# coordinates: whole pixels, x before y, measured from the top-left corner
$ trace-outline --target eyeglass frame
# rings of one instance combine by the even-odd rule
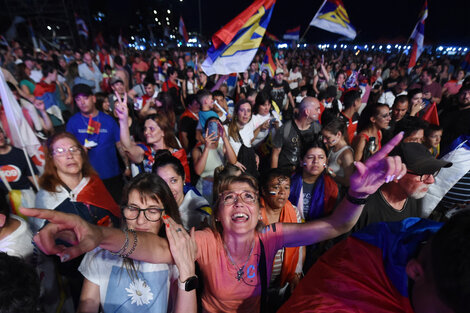
[[[148,222],[157,222],[160,220],[161,220],[163,213],[165,210],[164,208],[155,208],[151,207],[151,208],[142,209],[138,207],[129,205],[125,205],[127,206],[123,206],[122,209],[124,219],[129,220],[137,220],[139,217],[141,212],[143,212],[144,216]],[[156,220],[152,220],[147,217],[146,212],[146,211],[154,209],[155,209],[159,211],[160,213],[160,217]],[[124,213],[126,209],[130,209],[129,208],[137,209],[138,211],[138,213],[135,218],[127,218]]]
[[[420,182],[423,182],[428,179],[432,176],[434,178],[439,174],[440,170],[440,169],[435,172],[436,173],[430,174],[420,174],[407,170],[407,174],[410,174],[415,176],[419,176],[420,178]],[[424,176],[428,176],[427,177],[423,179]]]
[[[258,192],[251,191],[247,190],[237,193],[233,191],[227,191],[220,193],[219,192],[219,197],[230,194],[235,194],[236,196],[233,201],[234,202],[226,203],[225,199],[222,199],[223,204],[226,205],[230,205],[238,201],[238,199],[241,199],[242,202],[246,204],[252,204],[256,203],[256,200],[259,199],[259,195]],[[247,202],[241,197],[240,196],[245,193],[252,193],[254,196],[253,202]]]
[[[81,153],[82,152],[82,148],[76,145],[75,145],[68,148],[59,147],[53,150],[51,154],[53,155],[51,156],[65,156],[67,153],[68,152],[72,155],[77,155]],[[59,149],[63,149],[63,151],[62,152],[58,152]],[[77,149],[74,151],[72,151],[72,149]]]

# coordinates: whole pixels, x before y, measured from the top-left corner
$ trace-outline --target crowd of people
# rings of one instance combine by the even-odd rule
[[[264,52],[261,48],[247,70],[235,76],[206,75],[202,69],[203,51],[189,49],[159,50],[137,53],[103,46],[95,51],[68,49],[30,52],[18,42],[12,42],[0,52],[1,82],[19,105],[24,118],[42,145],[44,161],[28,161],[26,154],[10,143],[11,131],[4,107],[12,104],[10,98],[1,98],[0,121],[0,252],[25,259],[8,261],[33,272],[30,295],[16,301],[7,312],[270,312],[304,311],[327,312],[466,312],[470,293],[467,284],[470,277],[468,244],[461,239],[469,235],[470,223],[465,207],[470,200],[470,144],[470,78],[458,58],[424,55],[410,72],[406,67],[408,57],[375,52],[320,51],[316,49],[274,50],[275,71],[262,66]],[[10,285],[3,280],[0,284],[0,313],[21,285]],[[393,257],[383,261],[380,255],[370,245]]]

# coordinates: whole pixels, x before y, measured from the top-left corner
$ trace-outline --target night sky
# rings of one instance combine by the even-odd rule
[[[171,23],[173,28],[178,25],[179,16],[183,15],[188,32],[199,32],[198,1],[202,5],[202,34],[208,39],[219,29],[249,6],[253,0],[182,0],[113,0],[75,0],[74,5],[84,9],[82,14],[90,14],[85,18],[93,37],[101,30],[109,42],[116,42],[120,31],[126,36],[136,35],[138,27],[147,31],[148,21],[153,21],[153,10],[158,7],[163,9],[159,10],[160,19],[166,18],[166,9],[171,8]],[[343,0],[347,13],[358,34],[354,42],[361,43],[378,42],[385,43],[406,42],[417,22],[424,0]],[[425,26],[425,44],[438,45],[470,45],[470,0],[428,0],[428,16]],[[278,0],[267,30],[282,39],[285,30],[301,25],[301,35],[323,2],[322,0]],[[311,26],[306,37],[306,42],[313,43],[336,42],[341,36]],[[9,10],[0,11],[0,33],[4,33],[10,24]],[[50,37],[44,26],[37,23],[33,23],[36,32]],[[93,20],[97,12],[104,12],[107,18],[99,23]],[[157,38],[163,36],[163,27],[153,29]],[[54,19],[46,23],[54,23]],[[27,30],[22,31],[28,36]],[[128,29],[131,24],[134,28]],[[28,17],[34,21],[34,17]]]
[[[415,25],[424,2],[423,0],[343,0],[347,12],[358,33],[355,41],[362,42],[374,41],[382,38],[387,39],[403,38],[405,41],[410,35]],[[428,16],[425,27],[425,43],[432,44],[458,44],[463,43],[470,44],[470,0],[428,0]],[[268,30],[280,38],[285,30],[301,25],[301,35],[323,2],[322,0],[277,0]],[[211,0],[201,0],[203,15],[203,33],[209,36],[237,15],[253,1],[243,0],[229,1]],[[197,0],[185,0],[183,14],[188,31],[198,30],[197,4]],[[339,36],[311,26],[306,36],[307,42],[335,41]]]

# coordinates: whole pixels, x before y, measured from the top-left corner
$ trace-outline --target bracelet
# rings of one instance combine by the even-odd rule
[[[124,231],[126,238],[124,243],[122,247],[116,252],[109,251],[113,255],[118,255],[120,256],[122,252],[124,252],[127,248],[129,244],[129,237],[128,232],[130,231],[126,228]]]
[[[137,244],[137,242],[138,240],[136,231],[132,229],[128,230],[128,231],[132,232],[133,236],[134,236],[134,240],[133,245],[129,251],[125,254],[124,254],[119,255],[123,258],[127,258],[135,251]]]
[[[357,198],[350,195],[347,191],[345,196],[348,201],[353,204],[359,205],[363,205],[366,204],[367,200],[368,200],[369,196],[368,196],[364,198]]]

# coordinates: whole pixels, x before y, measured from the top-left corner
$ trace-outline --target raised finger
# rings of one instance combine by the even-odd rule
[[[24,215],[37,218],[49,220],[51,222],[55,224],[62,224],[67,222],[68,223],[70,219],[70,218],[69,214],[63,213],[58,211],[46,209],[24,208],[20,208],[20,212]]]
[[[394,137],[384,146],[376,153],[373,155],[367,160],[366,165],[369,163],[374,163],[384,158],[400,143],[403,138],[404,133],[403,131],[399,133]]]

